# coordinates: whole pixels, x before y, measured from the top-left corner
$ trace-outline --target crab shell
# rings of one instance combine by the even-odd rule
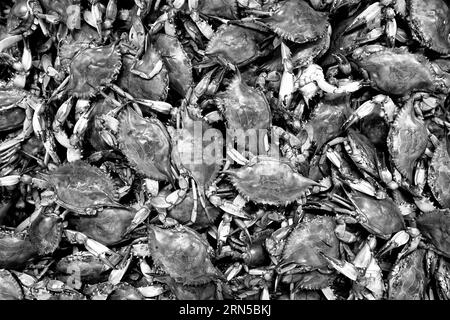
[[[161,181],[174,180],[171,170],[171,160],[170,156],[172,148],[170,137],[164,125],[157,118],[144,118],[139,115],[128,107],[119,114],[119,128],[118,137],[119,147],[121,151],[136,170],[138,172],[149,178]]]
[[[69,226],[75,230],[81,232],[87,236],[105,245],[113,245],[123,240],[123,234],[130,225],[135,215],[136,211],[131,208],[105,208],[100,211],[94,216],[72,216],[68,218]]]
[[[428,173],[428,183],[434,196],[441,205],[446,208],[450,208],[450,188],[449,190],[450,182],[450,157],[447,151],[446,141],[445,140],[441,141],[436,149],[431,162]]]
[[[259,43],[265,38],[263,34],[250,29],[231,24],[222,24],[217,30],[209,42],[205,51],[205,54],[210,57],[221,57],[231,63],[240,67],[245,65],[251,62],[260,56],[261,54]]]
[[[24,299],[24,295],[22,287],[19,282],[13,274],[9,271],[4,269],[0,269],[0,300],[20,300]]]
[[[117,202],[118,196],[114,183],[109,176],[98,168],[94,167],[83,161],[77,161],[60,166],[55,170],[46,175],[42,174],[44,178],[50,185],[53,189],[56,195],[56,202],[63,207],[82,215],[85,214],[90,214],[90,210],[106,207],[123,207]]]
[[[227,123],[229,129],[241,129],[245,131],[252,129],[256,130],[261,129],[269,129],[271,124],[271,112],[269,104],[264,94],[255,90],[243,82],[239,76],[236,76],[232,81],[225,92],[224,92],[216,96],[216,102],[223,112],[225,116]]]
[[[210,256],[212,249],[206,241],[195,231],[185,226],[179,225],[172,229],[164,229],[154,225],[150,225],[149,230],[149,248],[153,259],[155,263],[163,268],[165,272],[177,282],[186,285],[201,285],[223,276],[220,273],[213,265],[210,260]]]
[[[166,99],[168,91],[169,77],[168,70],[164,64],[159,72],[150,79],[145,79],[131,72],[131,68],[134,61],[131,56],[125,55],[122,60],[123,66],[121,74],[117,82],[119,86],[127,91],[132,93],[133,97],[137,99],[146,99],[158,101],[163,101]],[[147,72],[153,69],[158,61],[162,59],[160,54],[156,50],[153,45],[150,45],[145,52],[140,61],[139,60],[133,68],[142,72]]]
[[[239,18],[238,13],[238,0],[200,0],[198,4],[198,11],[205,15],[209,16],[214,16],[221,17],[227,19],[234,20]]]
[[[319,290],[327,287],[334,281],[336,277],[336,273],[324,274],[317,270],[313,270],[307,272],[284,276],[282,279],[282,282],[287,283],[295,283],[295,289],[304,290]]]
[[[101,136],[102,125],[101,122],[102,121],[101,116],[106,114],[114,109],[115,107],[112,103],[105,99],[100,99],[92,103],[92,107],[93,109],[88,121],[88,127],[85,136],[88,141],[93,148],[98,151],[106,150],[110,148],[109,146]]]
[[[388,146],[395,165],[400,172],[408,181],[413,182],[413,174],[417,161],[426,149],[428,142],[428,133],[425,125],[423,121],[415,116],[413,103],[410,99],[397,116],[396,119],[391,127],[388,137]]]
[[[378,175],[377,160],[377,156],[375,147],[366,136],[363,135],[352,129],[349,128],[347,138],[348,136],[348,144],[349,148],[346,148],[347,153],[356,165],[357,167],[375,177],[379,176]]]
[[[444,0],[431,0],[427,1],[415,0],[409,0],[409,14],[408,18],[413,37],[428,48],[442,54],[446,54],[450,53],[450,5]]]
[[[416,219],[418,228],[422,234],[424,238],[428,240],[434,247],[435,250],[440,254],[450,259],[450,209],[438,209],[436,210],[422,215]]]
[[[278,159],[266,156],[258,156],[251,160],[248,164],[241,168],[226,170],[231,176],[231,181],[242,196],[257,203],[275,205],[286,205],[295,201],[306,195],[311,187],[321,185],[316,182],[304,177],[296,172],[288,160],[284,159]]]
[[[71,95],[81,98],[89,98],[94,96],[101,90],[115,80],[121,68],[121,56],[119,51],[113,43],[112,45],[84,49],[78,52],[72,60],[69,68],[70,70],[69,81],[65,90]]]
[[[141,294],[139,290],[130,284],[125,282],[122,282],[114,286],[114,290],[112,291],[108,297],[108,300],[145,300],[145,297]]]
[[[29,237],[31,241],[36,247],[39,254],[42,255],[53,253],[58,247],[62,237],[63,225],[60,217],[53,213],[49,213],[43,212],[34,220],[30,226],[29,233]]]
[[[335,234],[334,230],[336,226],[334,218],[327,216],[316,216],[311,218],[308,217],[297,225],[288,237],[284,247],[281,261],[281,265],[295,264],[305,268],[305,272],[322,268],[326,269],[328,263],[318,252],[322,252],[330,257],[339,258],[339,241]]]
[[[426,285],[426,278],[424,264],[425,249],[417,249],[405,257],[396,262],[393,268],[388,275],[388,285],[387,298],[391,300],[421,300],[424,298]]]
[[[28,106],[26,105],[28,99],[32,99],[30,94],[27,91],[18,89],[12,87],[8,87],[0,86],[0,132],[16,129],[21,127],[26,117],[24,107]]]
[[[288,1],[283,1],[281,5],[270,17],[262,19],[262,21],[281,37],[297,43],[302,43],[316,40],[322,38],[326,35],[329,24],[327,14],[316,11],[305,1],[301,0],[286,0]]]
[[[76,253],[69,255],[59,260],[55,267],[56,271],[62,274],[59,278],[63,281],[67,280],[69,276],[76,272],[76,275],[80,277],[79,280],[83,283],[94,283],[101,280],[101,278],[107,276],[103,273],[110,268],[103,263],[101,259],[88,252],[84,251],[81,251]]]
[[[420,91],[433,92],[439,88],[434,82],[436,74],[432,68],[430,63],[423,55],[409,53],[405,47],[391,49],[378,45],[369,45],[356,49],[353,53],[352,57],[359,66],[368,73],[372,87],[388,94],[392,95],[403,96],[414,91]]]
[[[29,260],[37,256],[37,251],[35,247],[23,233],[8,232],[0,229],[0,268],[15,269],[19,269],[23,267]]]
[[[399,207],[389,197],[382,199],[377,199],[366,195],[358,191],[354,190],[350,193],[347,194],[349,198],[356,208],[356,212],[360,215],[361,221],[361,225],[369,232],[383,239],[388,239],[393,234],[405,228],[405,223]]]
[[[182,45],[176,37],[174,37],[160,33],[154,36],[154,44],[156,48],[161,54],[169,73],[169,82],[173,89],[184,98],[193,81],[192,64]]]

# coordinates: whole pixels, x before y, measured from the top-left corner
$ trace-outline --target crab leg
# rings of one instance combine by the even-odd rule
[[[289,109],[292,100],[292,96],[294,92],[294,80],[293,67],[291,59],[291,52],[288,46],[282,41],[281,44],[281,48],[282,62],[284,70],[281,80],[279,93],[279,97],[280,103],[282,103],[285,108]]]
[[[351,24],[346,28],[344,32],[348,33],[348,32],[353,30],[356,28],[381,17],[383,5],[379,2],[375,2],[366,8],[363,12],[359,14]]]

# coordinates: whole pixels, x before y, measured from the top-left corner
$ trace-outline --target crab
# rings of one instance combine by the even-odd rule
[[[389,95],[400,96],[404,96],[416,91],[427,92],[446,92],[450,85],[450,75],[440,70],[423,55],[410,53],[406,47],[396,48],[392,49],[379,45],[374,44],[361,47],[353,51],[352,55],[352,59],[359,67],[370,81],[370,85],[374,88]]]
[[[154,262],[162,267],[169,276],[173,278],[176,282],[188,285],[200,285],[205,284],[211,281],[223,278],[219,271],[212,264],[210,258],[212,249],[206,241],[196,232],[188,227],[178,225],[171,229],[164,229],[155,225],[150,225],[149,230],[149,245],[151,254]]]
[[[37,255],[37,250],[36,248],[29,239],[26,232],[19,232],[9,231],[2,228],[0,231],[0,268],[14,269],[18,269],[23,267],[29,260]]]
[[[20,283],[14,275],[14,274],[9,271],[4,269],[0,269],[0,300],[24,300],[24,295],[22,287]]]
[[[394,46],[397,29],[396,14],[407,20],[413,36],[420,44],[428,48],[441,54],[446,54],[450,53],[450,31],[449,22],[450,8],[445,0],[433,0],[425,2],[418,0],[399,1],[388,0],[373,3],[357,16],[351,24],[347,27],[347,31],[380,18],[380,15],[384,15],[386,19],[386,29],[387,41],[390,46]]]
[[[450,217],[450,209],[437,209],[437,210],[423,214],[416,219],[417,227],[421,232],[423,237],[429,244],[430,249],[445,257],[450,258],[450,244],[448,235],[449,231]]]
[[[334,218],[327,216],[309,216],[302,220],[291,232],[286,240],[280,262],[278,266],[279,274],[286,279],[281,281],[297,282],[297,289],[319,290],[327,287],[334,276],[332,271],[328,269],[328,264],[327,260],[323,258],[320,252],[327,254],[330,257],[339,258],[339,241],[334,232],[336,225]]]
[[[438,201],[444,208],[450,208],[450,199],[448,189],[448,184],[450,177],[450,162],[448,150],[448,145],[449,143],[448,138],[444,138],[439,144],[435,151],[429,167],[428,174],[428,183],[434,196]]]
[[[79,29],[81,22],[81,14],[80,5],[78,1],[74,0],[59,0],[55,1],[47,0],[40,0],[41,4],[46,13],[38,16],[41,18],[54,24],[58,22],[62,22],[67,26],[69,30]]]
[[[401,259],[398,259],[388,275],[388,283],[387,298],[394,300],[419,300],[423,299],[425,294],[426,276],[424,265],[424,260],[426,251],[423,249],[418,249]]]

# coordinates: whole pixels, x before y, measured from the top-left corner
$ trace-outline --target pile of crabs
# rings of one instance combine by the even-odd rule
[[[63,299],[253,299],[313,300],[382,299],[450,299],[450,135],[450,1],[446,0],[134,0],[18,0],[0,2],[0,299],[58,300]],[[258,148],[239,146],[239,133],[221,144],[213,138],[231,132],[246,133],[259,131]]]

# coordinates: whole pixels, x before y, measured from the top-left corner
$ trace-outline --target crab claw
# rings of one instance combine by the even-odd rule
[[[401,230],[391,237],[391,239],[378,251],[377,256],[380,257],[394,249],[404,245],[409,241],[410,237],[410,236],[405,230]]]
[[[336,258],[332,257],[331,257],[320,251],[319,254],[336,270],[347,277],[348,278],[353,281],[356,281],[359,275],[359,272],[357,268],[352,264],[346,261],[340,260]]]
[[[351,24],[345,29],[344,33],[348,33],[350,31],[354,30],[354,29],[363,25],[380,17],[383,6],[380,2],[376,2],[366,8],[363,12],[359,14]]]
[[[137,211],[134,217],[129,226],[124,233],[124,236],[129,234],[131,232],[138,226],[147,219],[150,213],[150,209],[146,206]]]
[[[342,126],[342,130],[346,130],[354,124],[356,123],[373,112],[377,106],[377,103],[373,100],[368,101],[363,103],[356,111],[355,110],[343,125]]]

